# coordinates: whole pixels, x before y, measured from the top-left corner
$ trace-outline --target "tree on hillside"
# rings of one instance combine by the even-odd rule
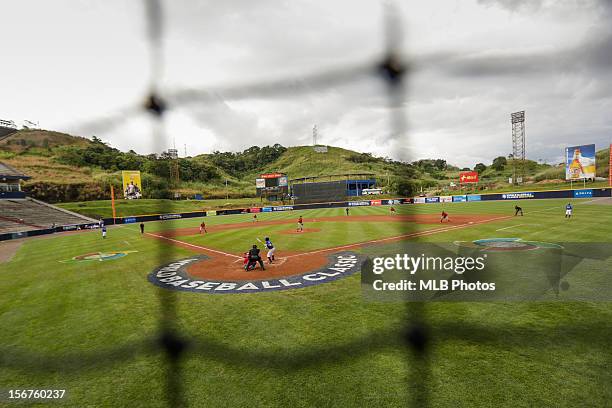
[[[446,160],[440,159],[436,159],[433,166],[439,170],[444,170],[447,168],[447,164]]]
[[[237,176],[245,172],[262,168],[278,159],[287,149],[278,143],[272,146],[265,146],[261,148],[257,146],[253,146],[241,152],[223,152],[215,151],[210,155],[210,159],[214,164],[223,169],[230,174]]]
[[[408,197],[414,195],[417,191],[417,184],[412,181],[407,180],[403,179],[401,179],[397,182],[396,187],[396,193],[403,196]]]
[[[503,170],[504,168],[507,164],[507,159],[503,156],[499,156],[494,159],[492,164],[491,167],[496,170],[499,171]]]
[[[485,169],[486,171],[486,165],[483,164],[483,163],[479,163],[475,165],[474,170],[475,172],[476,170],[479,174],[482,173]]]

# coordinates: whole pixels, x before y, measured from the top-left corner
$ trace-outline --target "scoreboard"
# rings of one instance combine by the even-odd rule
[[[261,174],[259,178],[256,179],[256,188],[258,197],[265,198],[271,201],[281,201],[289,197],[288,179],[287,175],[283,173],[267,173],[265,174]]]

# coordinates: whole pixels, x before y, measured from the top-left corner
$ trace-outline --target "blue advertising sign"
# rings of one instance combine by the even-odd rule
[[[573,197],[576,198],[592,198],[593,196],[593,190],[591,189],[583,189],[581,190],[574,190],[573,193]]]
[[[440,197],[426,197],[425,200],[426,203],[438,203],[440,199],[438,198]]]
[[[468,202],[475,201],[481,201],[481,195],[469,195],[467,196],[467,200]]]
[[[136,222],[136,218],[134,217],[127,217],[123,219],[123,223],[126,224],[130,223],[134,223]]]
[[[465,195],[456,195],[458,196],[453,196],[452,201],[455,202],[466,202],[467,200],[467,196]]]
[[[262,207],[262,212],[272,212],[272,207],[264,207],[263,209]]]

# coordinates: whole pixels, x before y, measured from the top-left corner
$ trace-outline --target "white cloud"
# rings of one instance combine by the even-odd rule
[[[272,97],[255,94],[252,99],[234,100],[217,96],[189,106],[180,106],[168,113],[165,128],[166,140],[158,146],[152,140],[152,121],[142,116],[128,118],[120,125],[88,129],[119,148],[147,153],[176,145],[182,153],[185,143],[191,155],[216,150],[240,150],[253,145],[280,143],[286,145],[310,143],[313,123],[319,125],[320,142],[401,159],[440,157],[464,167],[511,152],[509,112],[527,110],[527,155],[534,159],[558,160],[563,145],[595,142],[600,148],[611,141],[612,121],[609,114],[612,103],[612,31],[606,26],[611,13],[607,2],[488,0],[461,2],[448,0],[441,2],[398,3],[404,19],[406,49],[413,69],[408,81],[406,102],[407,136],[399,141],[391,136],[389,103],[383,82],[374,79]],[[147,93],[150,72],[142,3],[123,0],[96,3],[61,0],[50,2],[28,0],[6,6],[0,32],[5,60],[0,69],[3,85],[0,113],[3,119],[40,121],[44,128],[74,132],[90,119],[139,103]],[[379,56],[384,48],[383,10],[380,2],[305,1],[211,2],[166,1],[164,32],[164,89],[173,90],[185,87],[205,89],[292,76]]]

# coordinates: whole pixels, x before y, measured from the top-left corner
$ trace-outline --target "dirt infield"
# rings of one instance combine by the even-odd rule
[[[586,202],[582,204],[589,205],[612,205],[612,197],[603,197],[599,198],[596,198],[587,202]]]
[[[464,215],[451,218],[451,222],[442,224],[438,215],[412,215],[408,216],[372,216],[350,217],[323,217],[309,220],[305,218],[305,223],[321,221],[356,222],[412,222],[420,224],[440,224],[439,228],[423,231],[410,232],[405,234],[368,241],[327,248],[301,253],[294,253],[287,251],[282,251],[272,265],[265,263],[266,270],[257,269],[248,272],[243,269],[243,254],[234,254],[181,241],[174,237],[198,234],[199,228],[189,228],[166,231],[156,234],[146,233],[147,236],[168,241],[174,244],[198,253],[207,255],[210,259],[204,260],[193,264],[187,267],[187,273],[195,278],[220,281],[248,281],[287,277],[307,273],[322,267],[328,262],[328,255],[345,250],[409,239],[417,237],[430,235],[509,218],[508,216],[481,215],[477,216]],[[234,229],[247,228],[252,226],[294,224],[293,220],[275,220],[254,223],[226,224],[207,228],[210,232]],[[283,233],[299,234],[292,229]],[[309,232],[315,232],[319,229],[312,228]],[[265,249],[261,255],[265,261]]]
[[[193,264],[187,268],[187,272],[194,277],[204,278],[209,280],[234,281],[240,281],[266,279],[284,277],[295,275],[308,272],[324,266],[327,262],[327,257],[322,253],[306,257],[298,257],[288,258],[289,255],[299,255],[288,251],[283,251],[284,257],[277,257],[273,264],[268,264],[264,254],[264,260],[265,270],[261,270],[259,265],[252,271],[245,271],[243,267],[243,260],[239,259],[233,260],[228,257],[221,257]]]
[[[304,218],[304,224],[306,227],[309,223],[320,222],[357,222],[361,223],[380,222],[394,222],[399,223],[401,222],[432,225],[433,224],[440,224],[440,216],[436,214],[416,214],[414,215],[379,215],[357,216],[341,216],[308,218]],[[257,226],[296,224],[296,220],[283,219],[285,220],[275,220],[214,225],[207,226],[208,233],[219,231],[249,228]],[[495,217],[495,215],[449,215],[450,224],[467,224],[470,222],[477,222]],[[199,234],[199,227],[184,228],[161,231],[160,234],[166,237],[176,237],[194,235]]]
[[[322,230],[318,228],[304,228],[304,230],[302,231],[297,231],[296,229],[292,229],[288,230],[280,231],[281,234],[293,234],[297,235],[307,233],[314,233],[319,232]]]

